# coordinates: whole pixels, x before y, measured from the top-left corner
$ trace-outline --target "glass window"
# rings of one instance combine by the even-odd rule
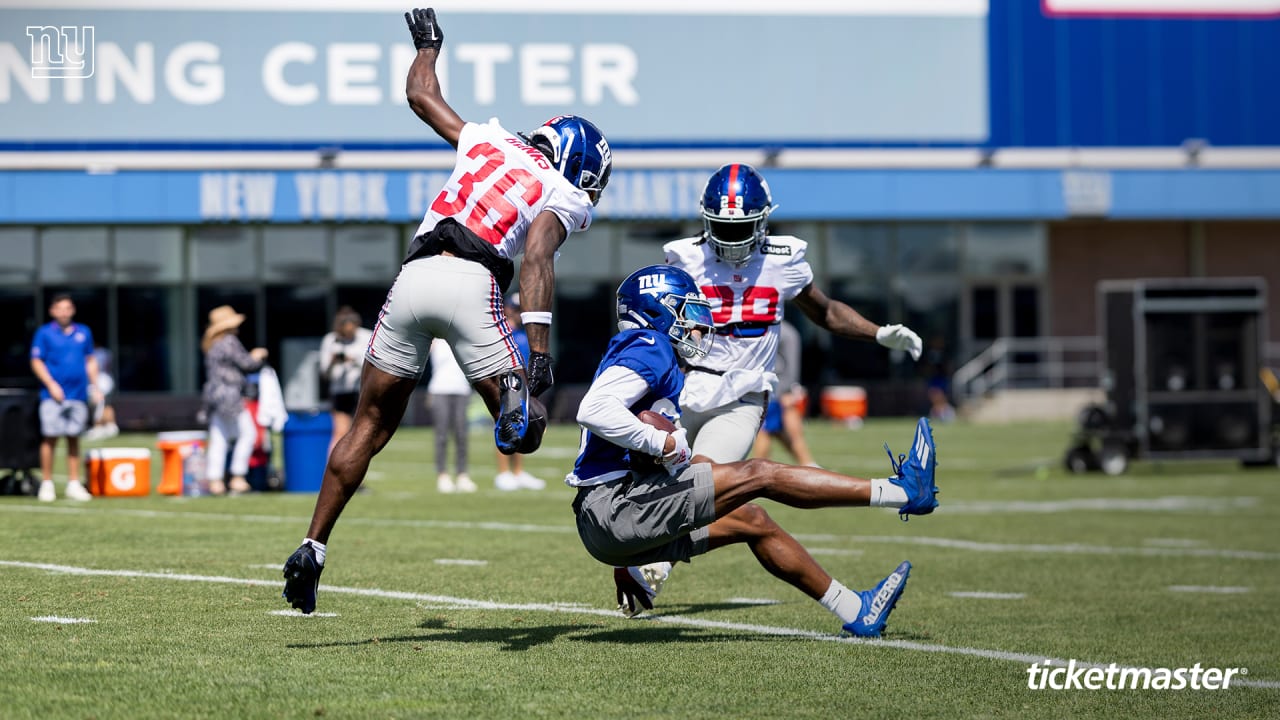
[[[339,226],[333,229],[334,247],[334,260],[333,275],[336,281],[359,282],[378,282],[390,285],[399,271],[401,258],[396,227],[383,225],[358,226]]]
[[[995,276],[1044,274],[1046,267],[1046,246],[1045,229],[1043,225],[1030,223],[974,223],[969,226],[965,252],[965,270],[971,274]]]
[[[617,223],[594,223],[586,232],[570,234],[560,249],[555,264],[555,271],[557,278],[572,279],[612,279],[615,274],[613,266],[613,246],[614,229]]]
[[[555,374],[558,382],[571,383],[590,383],[601,356],[616,327],[614,293],[617,287],[611,282],[570,281],[557,283],[557,295],[555,307],[556,348],[553,353],[556,360]]]
[[[30,369],[29,358],[30,345],[37,327],[44,321],[45,312],[37,313],[35,297],[32,292],[21,289],[0,289],[0,318],[5,318],[0,324],[0,386],[27,385],[34,386],[36,381]]]
[[[93,336],[95,346],[109,346],[110,337],[108,299],[109,294],[107,287],[61,286],[47,286],[44,290],[43,297],[44,307],[40,309],[41,323],[49,321],[48,308],[53,298],[62,293],[70,296],[75,306],[74,322],[88,327]]]
[[[258,279],[258,249],[256,228],[236,226],[202,226],[191,229],[190,277],[197,281],[245,281]],[[202,328],[205,316],[200,314]]]
[[[41,234],[41,279],[50,282],[101,283],[111,280],[108,252],[107,227],[66,227],[45,229]]]
[[[295,282],[313,282],[327,280],[329,273],[328,228],[323,226],[301,226],[297,227],[268,227],[263,229],[263,250],[265,273],[267,280]]]
[[[340,286],[336,288],[336,300],[335,307],[349,306],[361,316],[361,326],[369,329],[373,328],[378,319],[381,308],[385,301],[390,285],[351,286]],[[331,326],[327,329],[332,329],[332,318],[328,318]]]
[[[295,382],[294,378],[307,362],[316,363],[321,340],[332,327],[332,315],[327,311],[329,294],[328,287],[315,285],[291,286],[267,286],[266,291],[267,322],[265,346],[270,354],[270,361],[279,374],[282,383],[286,387]]]
[[[831,225],[826,256],[826,266],[828,273],[834,277],[840,275],[855,276],[866,282],[883,285],[883,278],[892,270],[889,225],[882,223],[841,223]]]
[[[896,225],[898,271],[905,275],[916,275],[924,273],[936,273],[957,272],[959,268],[959,237],[954,225],[946,223],[904,223]]]
[[[149,391],[154,392],[175,390],[174,368],[180,367],[184,357],[191,357],[194,349],[182,347],[183,332],[177,310],[180,306],[182,289],[175,287],[156,287],[132,286],[117,289],[117,305],[119,317],[129,319],[119,324],[116,353],[113,372],[119,390],[129,392]]]
[[[958,341],[960,281],[957,276],[926,276],[922,277],[900,277],[895,283],[895,290],[903,304],[904,317],[901,322],[916,332],[931,351],[950,358],[951,349],[958,347]],[[913,365],[908,360],[907,366]]]
[[[0,228],[0,258],[4,258],[0,265],[0,284],[25,284],[34,280],[36,267],[36,232],[34,228],[26,227],[16,227],[12,228]]]
[[[636,269],[648,265],[665,263],[665,258],[662,247],[666,242],[698,235],[701,231],[701,223],[687,223],[669,222],[667,223],[628,223],[623,226],[623,234],[620,244],[620,259],[621,266],[614,275],[619,282]]]
[[[180,282],[182,278],[182,229],[177,227],[121,227],[114,230],[114,245],[116,277],[120,283],[159,283]]]

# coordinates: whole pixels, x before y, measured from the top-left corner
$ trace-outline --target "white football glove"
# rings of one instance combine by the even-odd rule
[[[913,360],[918,360],[922,353],[923,348],[921,339],[915,332],[901,324],[894,324],[880,327],[876,334],[876,343],[893,350],[905,350],[910,354]]]
[[[674,439],[675,445],[672,451],[665,453],[659,461],[673,478],[689,465],[692,454],[687,439],[687,433],[685,428],[679,428],[675,432],[669,433],[669,437]]]

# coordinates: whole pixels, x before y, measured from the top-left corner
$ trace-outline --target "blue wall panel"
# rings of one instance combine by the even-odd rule
[[[1226,19],[1165,18],[1067,18],[1046,16],[1038,3],[1021,0],[991,0],[989,17],[991,124],[990,146],[1177,146],[1189,139],[1204,139],[1215,145],[1280,145],[1280,20],[1272,18]]]

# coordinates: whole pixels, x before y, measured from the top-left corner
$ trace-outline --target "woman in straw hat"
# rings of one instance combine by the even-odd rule
[[[261,368],[268,353],[263,347],[247,351],[237,337],[238,329],[246,317],[225,304],[209,312],[209,323],[204,333],[201,345],[204,356],[207,379],[203,389],[203,403],[209,419],[208,457],[206,474],[211,494],[220,495],[226,493],[229,487],[224,481],[229,440],[234,440],[230,468],[232,475],[229,486],[231,494],[240,494],[251,489],[245,478],[257,433],[257,426],[243,399],[246,374]]]

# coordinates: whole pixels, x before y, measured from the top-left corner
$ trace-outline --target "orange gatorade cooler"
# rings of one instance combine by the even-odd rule
[[[854,424],[860,423],[867,416],[867,398],[865,389],[857,386],[830,386],[823,390],[821,398],[821,407],[824,415],[832,419]]]
[[[87,454],[87,487],[94,496],[148,496],[151,491],[151,452],[144,448],[104,448],[91,450]]]
[[[158,493],[168,495],[183,495],[184,461],[194,448],[203,446],[207,435],[205,431],[185,431],[183,432],[163,432],[157,434],[157,446],[162,455],[162,474]]]

